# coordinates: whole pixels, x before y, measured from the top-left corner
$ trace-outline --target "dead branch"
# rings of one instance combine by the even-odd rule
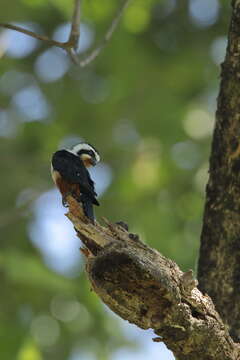
[[[240,354],[238,345],[234,343],[215,309],[211,299],[200,292],[197,288],[191,272],[183,273],[175,263],[141,242],[138,237],[130,233],[121,225],[107,223],[107,228],[97,223],[92,225],[83,214],[81,207],[78,202],[71,197],[68,197],[69,211],[67,216],[72,222],[85,247],[83,251],[87,261],[86,270],[93,289],[102,300],[106,304],[118,315],[143,329],[153,329],[158,336],[154,341],[163,341],[174,353],[179,360],[235,360],[240,359]]]

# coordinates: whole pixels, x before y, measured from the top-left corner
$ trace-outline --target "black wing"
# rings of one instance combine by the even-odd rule
[[[66,181],[73,184],[79,184],[81,192],[86,195],[97,205],[99,204],[95,197],[97,195],[94,188],[94,183],[92,180],[88,171],[80,158],[66,150],[60,150],[53,154],[52,161],[53,170],[57,170]]]

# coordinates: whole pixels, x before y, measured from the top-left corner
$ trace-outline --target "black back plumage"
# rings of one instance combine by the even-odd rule
[[[53,154],[52,161],[52,165],[54,170],[58,171],[63,178],[68,182],[72,184],[79,184],[80,190],[85,200],[88,199],[95,205],[99,205],[99,204],[96,198],[96,193],[94,187],[94,183],[90,176],[88,171],[79,157],[66,150],[59,150]]]

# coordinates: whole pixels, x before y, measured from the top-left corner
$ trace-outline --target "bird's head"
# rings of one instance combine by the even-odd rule
[[[97,150],[91,145],[87,143],[80,143],[76,145],[75,145],[71,151],[74,154],[80,157],[80,158],[83,162],[85,166],[85,167],[89,167],[94,166],[100,161],[100,156]]]

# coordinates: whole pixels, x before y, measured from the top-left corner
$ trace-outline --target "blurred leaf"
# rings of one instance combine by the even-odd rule
[[[74,285],[71,281],[53,273],[45,267],[40,258],[27,255],[18,251],[9,251],[1,254],[0,259],[0,266],[2,270],[6,275],[9,281],[33,287],[39,289],[44,289],[52,292],[61,291],[66,292],[70,292],[74,291]]]
[[[43,359],[39,350],[33,342],[27,341],[26,344],[25,342],[19,352],[18,356],[16,360],[41,360]]]

